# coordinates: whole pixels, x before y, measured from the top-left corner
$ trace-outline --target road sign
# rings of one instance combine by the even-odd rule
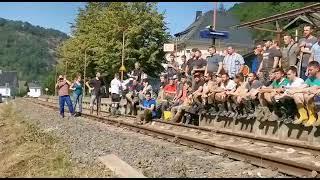
[[[217,31],[210,29],[203,29],[205,30],[201,30],[200,32],[200,36],[201,38],[205,38],[214,39],[212,38],[219,39],[228,39],[229,35],[229,32],[227,31]]]
[[[164,52],[173,52],[174,50],[174,44],[170,43],[171,44],[164,44]]]

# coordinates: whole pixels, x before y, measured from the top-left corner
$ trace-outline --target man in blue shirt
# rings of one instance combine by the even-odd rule
[[[149,92],[147,92],[145,96],[145,98],[140,106],[141,109],[143,109],[143,112],[142,112],[137,116],[139,125],[140,124],[143,124],[148,123],[152,119],[156,117],[156,113],[155,106],[156,108],[156,103],[155,99],[151,98],[151,93]]]

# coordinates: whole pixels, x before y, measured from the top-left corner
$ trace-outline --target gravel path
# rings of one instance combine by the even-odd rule
[[[77,163],[83,166],[90,166],[98,164],[97,157],[112,153],[115,154],[120,158],[135,168],[141,171],[146,177],[286,177],[279,173],[266,169],[259,168],[244,162],[232,160],[218,155],[215,155],[176,144],[129,131],[125,129],[116,127],[93,121],[81,117],[66,119],[61,119],[56,111],[31,103],[18,98],[15,102],[16,107],[20,109],[21,113],[25,114],[27,121],[36,125],[59,138],[70,147],[71,158]]]

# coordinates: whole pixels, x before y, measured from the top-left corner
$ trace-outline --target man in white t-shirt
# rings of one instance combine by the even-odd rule
[[[117,74],[115,74],[114,78],[111,82],[111,89],[110,87],[111,93],[111,97],[112,107],[116,108],[116,110],[119,106],[120,100],[121,102],[120,93],[122,88],[122,84],[119,79],[119,75]]]
[[[236,83],[232,80],[230,78],[228,74],[226,73],[225,73],[221,75],[222,81],[220,85],[220,88],[224,90],[224,91],[216,93],[215,96],[215,102],[219,103],[218,107],[219,107],[220,116],[226,116],[228,112],[227,103],[228,93],[226,92],[234,92],[236,88]]]

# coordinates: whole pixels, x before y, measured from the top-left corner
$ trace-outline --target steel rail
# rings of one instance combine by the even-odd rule
[[[176,133],[168,132],[157,129],[126,122],[121,120],[118,120],[110,118],[100,117],[84,113],[83,116],[108,124],[115,124],[118,126],[123,126],[128,128],[132,130],[133,129],[137,132],[141,132],[144,134],[150,135],[154,137],[160,136],[161,138],[168,139],[176,143],[184,145],[191,146],[194,148],[206,151],[213,153],[222,153],[230,158],[242,160],[260,167],[276,169],[280,172],[290,175],[301,177],[310,177],[313,171],[320,172],[320,168],[318,167],[296,162],[291,160],[279,158],[257,152],[252,151],[238,148],[228,145],[224,145],[193,137],[188,136]],[[55,109],[58,109],[58,107],[43,103],[32,101],[35,103],[48,107]]]
[[[252,135],[248,134],[233,132],[221,130],[211,128],[195,126],[193,125],[182,124],[170,122],[163,121],[159,119],[155,119],[154,121],[159,123],[166,124],[193,129],[201,130],[203,131],[232,136],[238,137],[245,138],[252,140],[270,143],[274,145],[284,145],[288,147],[293,147],[305,150],[308,150],[320,154],[320,146],[313,146],[308,144],[296,142],[281,140],[272,138],[262,137]],[[136,118],[136,116],[123,114],[125,115],[120,115],[125,117]],[[100,111],[103,112],[108,113],[110,112],[104,111]],[[86,109],[88,108],[84,108],[82,109]]]

